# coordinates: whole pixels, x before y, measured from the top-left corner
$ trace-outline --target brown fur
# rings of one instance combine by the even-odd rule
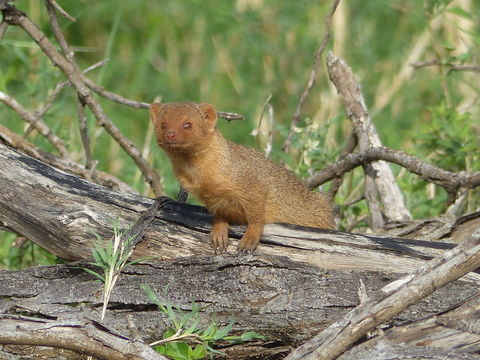
[[[330,229],[335,228],[331,202],[327,196],[310,190],[297,178],[287,170],[265,158],[261,153],[253,149],[238,145],[225,139],[215,126],[217,118],[216,112],[211,104],[175,103],[163,104],[153,103],[150,110],[151,118],[155,128],[158,144],[170,158],[176,176],[184,188],[202,201],[214,217],[210,238],[215,252],[224,252],[228,245],[228,223],[247,224],[247,230],[237,246],[240,251],[254,250],[258,245],[266,223],[286,223]]]

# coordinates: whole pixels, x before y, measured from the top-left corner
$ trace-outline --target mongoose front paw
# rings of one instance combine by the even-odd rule
[[[224,253],[226,251],[229,244],[228,229],[228,227],[213,227],[210,233],[210,241],[212,248],[213,248],[216,255]]]
[[[242,253],[253,252],[257,247],[261,239],[257,238],[244,236],[245,237],[242,237],[238,244],[237,249],[238,252]]]

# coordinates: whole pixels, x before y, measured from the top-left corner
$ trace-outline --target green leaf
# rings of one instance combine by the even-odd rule
[[[223,338],[232,330],[233,326],[233,321],[226,326],[217,330],[213,337],[214,340],[218,340]]]
[[[188,329],[183,333],[186,334],[191,334],[197,331],[198,331],[198,325],[200,321],[200,319],[198,316],[192,323]]]
[[[90,269],[86,268],[80,268],[82,269],[86,272],[98,278],[101,282],[105,282],[105,278],[100,274]]]
[[[198,344],[193,350],[193,358],[196,359],[202,359],[207,356],[207,352],[206,347],[202,344]]]
[[[447,10],[447,11],[456,15],[463,17],[467,19],[472,19],[472,14],[466,11],[459,7],[452,7],[448,9]]]
[[[217,326],[215,322],[212,322],[209,326],[204,332],[202,336],[202,338],[204,337],[209,338],[213,338],[213,336],[215,333],[217,329]]]

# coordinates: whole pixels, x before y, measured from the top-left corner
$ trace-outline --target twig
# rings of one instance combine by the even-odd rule
[[[476,65],[472,64],[468,65],[466,64],[464,65],[451,65],[449,68],[449,72],[456,71],[479,72],[480,72],[480,65]]]
[[[70,49],[65,38],[62,33],[58,21],[55,10],[60,8],[60,12],[62,12],[68,15],[54,0],[45,0],[45,3],[54,35],[62,49],[62,50],[65,55],[67,60],[71,62],[71,64],[75,67],[77,71],[80,71],[78,66],[75,62],[74,56],[74,52]]]
[[[124,136],[105,113],[100,105],[92,95],[88,87],[83,80],[84,75],[78,72],[72,64],[62,56],[39,28],[22,12],[11,5],[7,5],[6,11],[3,9],[4,19],[12,25],[17,25],[27,32],[34,41],[39,45],[42,50],[51,60],[54,65],[59,67],[76,90],[79,96],[83,98],[86,104],[92,112],[97,120],[100,126],[103,126],[112,137],[134,161],[141,170],[156,196],[163,194],[163,188],[158,174],[151,166],[141,155],[139,151],[129,139]]]
[[[7,22],[3,21],[0,24],[0,39],[4,39],[3,38],[9,25]]]
[[[125,234],[124,239],[135,238],[130,242],[131,249],[126,249],[126,253],[132,253],[136,245],[141,241],[143,234],[148,226],[154,218],[159,209],[168,203],[174,201],[167,197],[163,196],[155,199],[154,203],[145,211],[142,214],[135,223]]]
[[[38,108],[34,113],[35,116],[43,116],[51,107],[61,92],[66,86],[70,85],[69,81],[60,81],[56,86],[53,92],[49,96],[45,103]],[[105,65],[110,59],[104,59],[90,66],[83,71],[83,73],[87,73],[97,68]],[[28,128],[26,132],[28,134]]]
[[[448,72],[458,71],[475,72],[480,72],[480,65],[474,64],[455,64],[443,63],[439,60],[437,59],[433,59],[435,60],[430,60],[418,62],[410,64],[412,67],[416,69],[431,66],[443,66],[448,68]]]
[[[373,294],[363,303],[351,311],[339,321],[332,324],[308,342],[296,349],[285,358],[289,360],[295,360],[299,359],[308,360],[327,360],[336,358],[355,342],[379,325],[395,316],[405,309],[442,287],[452,282],[480,266],[480,231],[477,231],[455,248],[446,252],[441,256],[430,261],[423,267],[399,280],[392,282],[377,292]]]
[[[79,128],[85,156],[85,165],[86,169],[94,170],[93,169],[93,162],[92,155],[90,147],[90,138],[88,132],[87,120],[85,112],[85,104],[83,100],[79,96],[77,104],[77,115],[79,123]],[[93,172],[92,170],[92,176]]]
[[[306,180],[307,186],[313,188],[333,179],[361,165],[375,161],[381,160],[394,163],[419,176],[426,181],[442,187],[446,190],[449,199],[449,203],[452,203],[460,192],[480,186],[480,172],[472,172],[474,173],[462,172],[456,173],[447,171],[425,162],[416,157],[400,151],[391,149],[384,147],[376,147],[354,154],[348,155],[343,159],[329,166],[318,172]]]
[[[354,131],[351,136],[350,136],[346,145],[339,156],[338,160],[344,159],[347,155],[352,153],[356,147],[358,142],[356,135]],[[332,199],[334,199],[338,190],[340,187],[343,181],[343,174],[340,175],[340,176],[333,179],[331,185],[329,189],[329,194]]]
[[[50,153],[42,151],[17,134],[0,124],[0,143],[3,143],[17,150],[33,157],[56,168],[79,176],[111,189],[124,193],[134,194],[138,194],[138,192],[112,175],[98,170],[93,174],[82,165],[72,161],[60,158]]]
[[[62,140],[53,133],[47,125],[41,118],[36,116],[29,112],[14,98],[0,91],[0,101],[7,105],[19,115],[23,119],[29,123],[41,134],[46,137],[55,148],[62,157],[66,159],[70,159],[69,153],[64,144]]]
[[[234,120],[243,120],[245,117],[243,115],[235,113],[229,112],[217,111],[217,116],[227,120],[229,121]]]
[[[47,0],[62,16],[73,22],[76,22],[76,19],[69,14],[54,0]]]
[[[416,69],[425,67],[432,66],[441,65],[441,62],[437,59],[432,59],[434,60],[429,60],[412,63],[409,65]]]
[[[321,43],[319,49],[315,52],[314,57],[314,64],[306,87],[303,92],[301,96],[293,117],[287,137],[281,149],[285,152],[287,151],[291,143],[294,132],[294,129],[298,124],[301,118],[301,112],[305,101],[311,90],[315,84],[320,63],[320,59],[327,45],[331,35],[331,25],[332,19],[340,0],[334,0],[330,9],[330,10],[325,18],[324,27],[324,35]]]

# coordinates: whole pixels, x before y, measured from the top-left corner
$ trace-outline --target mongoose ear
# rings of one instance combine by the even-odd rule
[[[150,117],[153,124],[156,125],[158,121],[159,113],[163,105],[160,103],[152,103],[150,106]]]
[[[214,107],[210,104],[204,103],[202,103],[198,105],[206,120],[207,120],[208,128],[209,131],[213,131],[215,127],[217,119],[217,113]]]

